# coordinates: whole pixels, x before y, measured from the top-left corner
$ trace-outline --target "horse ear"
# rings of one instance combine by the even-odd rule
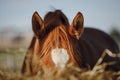
[[[33,16],[32,17],[32,27],[35,37],[39,38],[40,36],[41,33],[42,35],[42,31],[44,27],[44,23],[42,19],[37,12],[34,12]]]
[[[78,12],[76,16],[74,18],[70,27],[69,28],[69,33],[76,38],[79,39],[84,29],[83,27],[84,19],[82,13]]]

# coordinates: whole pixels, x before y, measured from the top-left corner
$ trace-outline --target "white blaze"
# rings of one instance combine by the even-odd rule
[[[69,56],[66,50],[62,48],[55,48],[54,50],[53,48],[51,55],[52,59],[56,66],[56,67],[60,67],[61,68],[65,67],[65,66],[69,59]]]

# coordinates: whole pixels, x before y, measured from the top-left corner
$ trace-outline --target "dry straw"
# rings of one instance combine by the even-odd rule
[[[64,69],[60,69],[56,68],[51,70],[45,67],[43,68],[43,72],[39,72],[39,74],[35,76],[24,76],[19,73],[14,73],[4,72],[0,71],[0,80],[120,80],[120,71],[116,72],[110,71],[105,71],[105,67],[108,65],[110,65],[114,64],[114,62],[110,63],[105,63],[101,64],[101,63],[106,55],[106,54],[112,57],[120,57],[120,55],[117,55],[113,53],[107,49],[103,52],[103,53],[98,61],[92,70],[83,69],[76,67],[72,66],[72,64],[68,64]]]

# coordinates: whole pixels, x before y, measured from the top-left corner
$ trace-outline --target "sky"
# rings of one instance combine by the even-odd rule
[[[34,12],[37,11],[42,18],[44,18],[44,15],[48,12],[52,10],[58,9],[62,10],[64,14],[68,17],[70,23],[71,23],[73,19],[77,13],[77,12],[81,12],[83,14],[84,18],[84,26],[97,28],[107,32],[114,27],[120,30],[120,0],[0,0],[0,30],[8,28],[14,27],[19,30],[20,29],[32,29],[31,26],[31,18]]]

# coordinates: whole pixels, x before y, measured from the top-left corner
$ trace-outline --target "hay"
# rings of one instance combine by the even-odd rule
[[[120,71],[116,72],[112,71],[105,71],[105,67],[108,65],[112,65],[114,63],[105,63],[101,64],[101,63],[104,58],[107,52],[108,56],[109,54],[113,57],[116,57],[116,55],[112,53],[112,55],[110,51],[106,49],[103,53],[103,54],[98,61],[92,70],[83,69],[73,66],[71,65],[73,64],[68,64],[64,69],[60,69],[56,68],[52,69],[52,70],[45,67],[43,68],[43,72],[37,72],[39,73],[35,76],[23,76],[22,74],[18,73],[14,73],[14,72],[12,73],[0,71],[0,80],[120,80]]]

